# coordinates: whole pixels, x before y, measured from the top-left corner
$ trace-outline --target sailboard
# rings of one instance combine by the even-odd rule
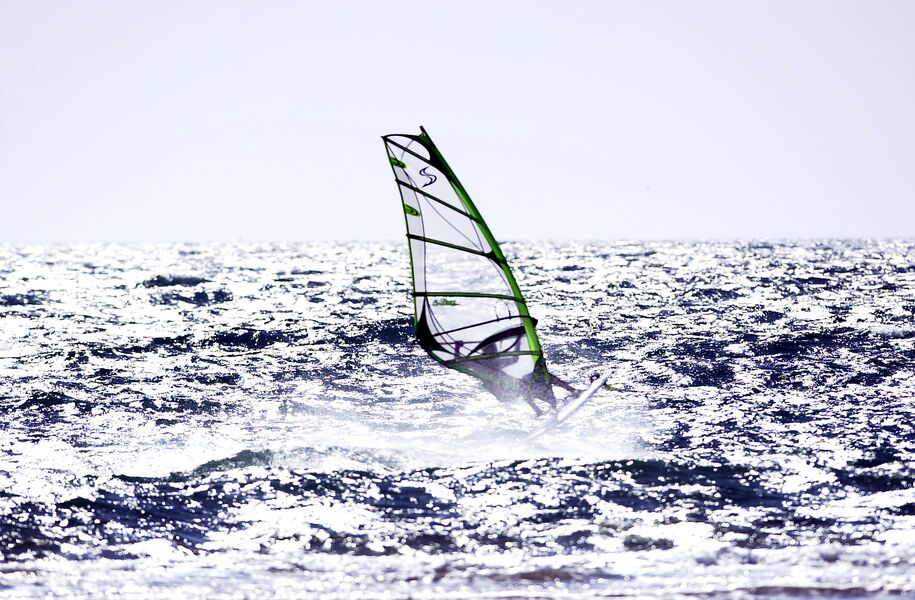
[[[544,420],[541,424],[527,435],[525,439],[529,441],[537,438],[547,432],[557,428],[576,412],[595,394],[605,385],[612,374],[608,372],[603,374],[593,381],[589,387],[572,400],[566,403],[552,415]]]
[[[501,399],[523,398],[541,415],[536,399],[554,409],[557,405],[554,385],[573,393],[578,391],[550,373],[536,330],[537,321],[530,315],[527,304],[501,248],[469,195],[423,127],[418,134],[390,134],[382,137],[401,197],[407,232],[411,265],[415,333],[420,346],[443,366],[480,378],[486,388]]]

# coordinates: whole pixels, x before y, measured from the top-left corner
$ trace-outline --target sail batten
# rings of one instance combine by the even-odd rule
[[[490,254],[492,252],[483,252],[474,248],[470,248],[452,243],[412,234],[407,234],[407,238],[440,246],[489,258],[495,262],[501,262],[494,259],[496,258]]]
[[[456,297],[479,298],[491,298],[498,299],[511,300],[524,304],[524,299],[519,299],[514,296],[502,294],[481,293],[471,292],[425,292],[413,291],[413,297]],[[530,318],[528,315],[518,315]],[[506,317],[509,318],[517,318],[515,317]]]
[[[465,189],[423,128],[419,134],[392,134],[383,138],[401,198],[409,243],[414,304],[414,323],[419,344],[435,359],[445,365],[484,380],[491,388],[553,400],[550,376],[535,328],[536,322],[529,314],[527,305],[501,248]]]
[[[421,160],[428,161],[428,158],[423,157],[419,154],[405,146],[393,141],[392,136],[385,136],[385,140],[388,144],[392,145],[397,148],[406,152]]]
[[[435,202],[442,206],[458,213],[473,221],[479,222],[480,219],[452,205],[447,202],[410,185],[404,182],[398,181],[399,185],[421,195],[426,198]]]

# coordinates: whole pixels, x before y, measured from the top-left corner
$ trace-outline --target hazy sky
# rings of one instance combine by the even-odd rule
[[[428,129],[500,239],[571,238],[690,238],[915,236],[915,1],[622,2],[296,1],[68,1],[0,0],[0,241],[402,239],[403,213],[379,135]]]

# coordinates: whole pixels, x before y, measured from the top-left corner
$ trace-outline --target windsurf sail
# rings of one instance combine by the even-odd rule
[[[555,406],[552,384],[567,386],[549,373],[536,331],[536,321],[529,313],[526,303],[504,254],[467,192],[423,127],[419,135],[397,134],[382,136],[401,196],[411,259],[415,333],[420,345],[435,359],[446,366],[481,379],[486,387],[499,397],[522,396],[539,412],[532,399],[537,398]]]

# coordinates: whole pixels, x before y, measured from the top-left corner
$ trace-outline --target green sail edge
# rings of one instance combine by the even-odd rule
[[[420,127],[421,135],[417,139],[443,167],[450,184],[469,213],[473,216],[491,249],[510,286],[520,314],[528,318],[522,319],[525,332],[531,351],[536,355],[535,366],[539,366],[543,376],[543,382],[549,384],[551,378],[549,372],[545,367],[542,348],[522,293],[504,255],[499,244],[467,192],[454,172],[423,127]]]

